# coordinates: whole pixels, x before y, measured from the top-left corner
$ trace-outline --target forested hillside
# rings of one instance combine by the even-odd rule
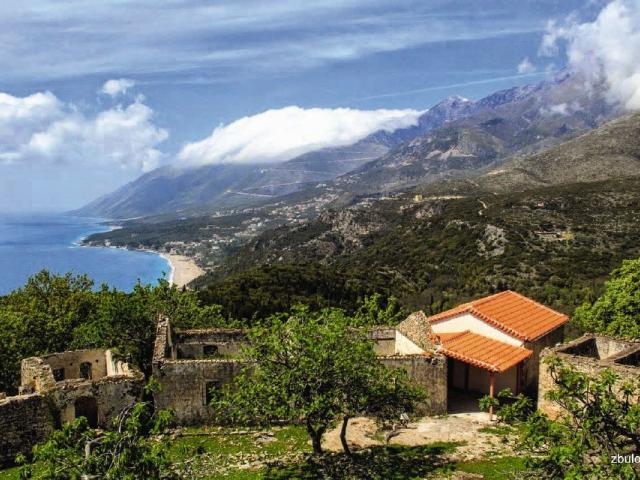
[[[602,182],[581,183],[501,195],[486,193],[463,198],[423,198],[407,194],[392,199],[358,205],[342,211],[330,212],[302,226],[280,228],[266,233],[251,242],[225,264],[224,268],[197,281],[202,299],[232,308],[229,291],[241,291],[246,301],[234,314],[244,315],[254,307],[263,312],[278,310],[272,293],[283,291],[298,299],[308,298],[319,304],[338,298],[327,288],[304,289],[300,285],[315,284],[311,277],[301,284],[298,276],[317,277],[317,285],[345,286],[339,301],[345,307],[349,299],[369,290],[397,296],[406,309],[422,308],[431,313],[484,294],[508,288],[514,289],[567,313],[600,292],[605,276],[624,259],[640,256],[640,177]],[[340,284],[328,281],[340,277]]]

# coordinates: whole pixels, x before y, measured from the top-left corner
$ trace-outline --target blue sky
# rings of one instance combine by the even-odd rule
[[[353,110],[388,111],[367,116],[371,128],[386,126],[406,109],[406,120],[452,93],[476,99],[501,88],[543,80],[546,70],[564,67],[567,58],[562,48],[543,58],[538,53],[551,19],[562,23],[573,14],[587,20],[594,18],[606,2],[567,0],[354,1],[264,1],[126,0],[91,2],[76,0],[32,0],[3,6],[0,16],[0,113],[0,137],[10,134],[9,146],[0,151],[0,210],[71,209],[132,179],[155,166],[175,162],[186,145],[207,140],[229,142],[230,156],[218,155],[215,159],[234,158],[244,140],[210,136],[216,127],[267,111],[296,106],[303,110],[300,121],[319,117],[328,123],[337,118],[342,130],[353,117]],[[102,86],[111,79],[128,79],[130,87],[105,93]],[[327,142],[335,140],[337,133],[328,127],[323,131]],[[260,117],[249,125],[261,129]]]

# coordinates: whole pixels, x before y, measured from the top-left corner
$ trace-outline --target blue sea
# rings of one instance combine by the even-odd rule
[[[100,219],[81,218],[63,215],[41,214],[18,215],[14,214],[0,214],[0,295],[5,294],[25,284],[28,277],[43,269],[58,273],[86,274],[94,280],[97,288],[103,283],[129,292],[138,281],[155,284],[164,274],[168,277],[170,270],[168,262],[156,254],[111,248],[81,247],[78,242],[84,237],[90,234],[109,230],[109,226]]]

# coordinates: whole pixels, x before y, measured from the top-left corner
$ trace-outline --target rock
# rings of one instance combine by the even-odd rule
[[[480,474],[471,473],[467,472],[456,472],[450,477],[451,479],[452,480],[469,480],[484,479],[484,476]]]

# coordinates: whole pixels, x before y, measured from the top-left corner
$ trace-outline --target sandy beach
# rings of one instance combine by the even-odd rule
[[[178,255],[162,253],[161,256],[168,261],[171,267],[170,282],[178,287],[182,287],[186,285],[191,281],[205,273],[205,271],[198,266],[191,258],[182,255]]]

